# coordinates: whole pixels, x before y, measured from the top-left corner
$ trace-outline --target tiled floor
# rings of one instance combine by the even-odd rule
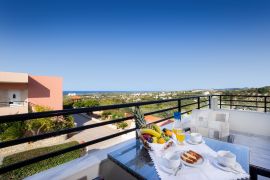
[[[230,134],[233,134],[235,138],[234,141],[235,144],[240,144],[246,146],[250,148],[250,163],[255,165],[260,166],[265,168],[270,169],[270,137],[266,137],[253,135],[245,134],[234,132]],[[258,178],[262,180],[266,179],[270,179],[270,178]]]

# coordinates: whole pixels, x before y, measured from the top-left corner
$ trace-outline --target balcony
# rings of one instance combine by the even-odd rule
[[[26,101],[14,101],[12,102],[0,102],[0,114],[1,116],[6,115],[19,114],[28,113],[28,102]]]
[[[35,113],[1,116],[0,119],[1,124],[13,122],[30,120],[34,121],[38,118],[55,117],[68,115],[79,116],[88,116],[89,112],[95,112],[105,110],[138,107],[142,107],[166,103],[170,103],[171,107],[164,109],[158,109],[154,111],[144,113],[145,116],[155,114],[166,113],[167,116],[154,122],[169,128],[172,126],[172,112],[177,111],[181,113],[188,126],[188,123],[190,118],[189,114],[195,109],[213,109],[216,111],[230,112],[230,139],[220,139],[231,143],[244,145],[250,148],[250,163],[249,167],[251,179],[263,178],[262,176],[270,177],[270,151],[269,142],[270,133],[269,129],[270,125],[270,96],[263,96],[211,95],[209,96],[202,96],[188,97],[147,102],[141,102],[85,108]],[[131,125],[128,129],[116,132],[107,130],[101,138],[98,134],[103,128],[115,123],[126,121],[133,121],[134,116],[129,116],[108,121],[94,121],[77,127],[18,139],[1,142],[0,147],[3,150],[30,142],[36,142],[73,133],[78,132],[84,135],[83,137],[88,137],[86,142],[84,138],[79,144],[35,157],[34,158],[21,161],[0,168],[0,175],[16,169],[73,151],[83,148],[87,148],[87,155],[74,160],[28,177],[25,179],[92,179],[97,177],[107,179],[136,179],[131,174],[125,171],[107,158],[107,154],[136,142],[136,135],[134,131],[138,128]],[[92,135],[90,138],[88,132]]]

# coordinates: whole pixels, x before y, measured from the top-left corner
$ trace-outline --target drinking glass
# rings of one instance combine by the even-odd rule
[[[181,130],[183,129],[173,128],[173,132],[176,136],[177,141],[182,144],[185,139],[185,135],[183,131]]]
[[[176,137],[179,143],[183,144],[183,142],[185,139],[185,135],[182,131],[181,133],[177,133]]]

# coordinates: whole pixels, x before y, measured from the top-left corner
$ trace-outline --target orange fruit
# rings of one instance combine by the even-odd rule
[[[158,141],[159,144],[164,144],[166,142],[164,138],[159,138]]]
[[[166,130],[165,134],[170,137],[172,136],[172,131],[168,130]]]

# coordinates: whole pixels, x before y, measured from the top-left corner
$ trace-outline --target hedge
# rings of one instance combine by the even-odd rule
[[[29,176],[56,166],[62,164],[80,157],[85,154],[85,149],[79,149],[74,151],[73,151],[57,156],[48,159],[29,165],[23,167],[6,173],[1,175],[0,174],[0,179],[22,179]],[[21,161],[29,159],[41,155],[62,149],[73,146],[78,144],[79,143],[75,141],[67,143],[53,146],[41,148],[31,150],[18,153],[5,157],[1,166],[2,167]]]

